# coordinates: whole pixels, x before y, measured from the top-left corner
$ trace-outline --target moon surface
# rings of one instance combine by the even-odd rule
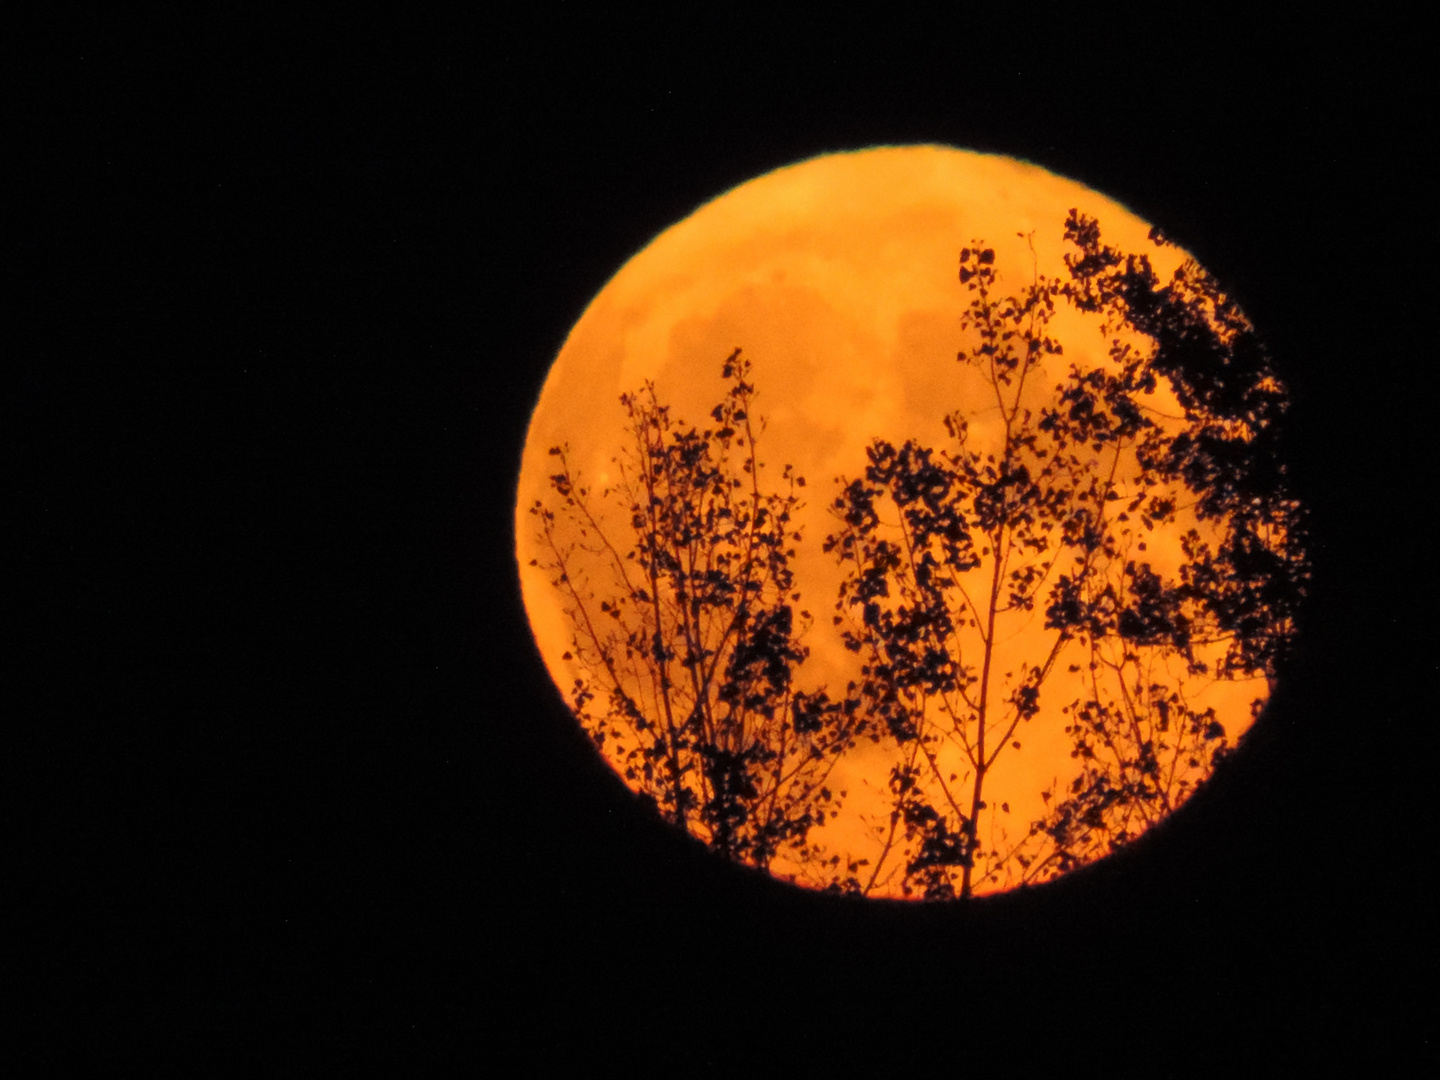
[[[1002,291],[1018,290],[1037,273],[1063,277],[1063,223],[1071,207],[1098,219],[1106,242],[1122,251],[1146,253],[1163,281],[1187,255],[1149,242],[1150,225],[1108,198],[1037,166],[1005,157],[929,145],[879,148],[823,156],[775,170],[732,189],[654,238],[622,267],[587,307],[554,362],[531,419],[524,450],[516,510],[517,560],[526,608],[539,651],[563,694],[581,673],[567,655],[571,639],[559,595],[543,569],[529,565],[540,553],[529,507],[550,497],[548,448],[567,442],[571,462],[598,491],[610,478],[626,427],[620,397],[650,379],[675,418],[701,426],[722,394],[721,363],[738,347],[751,362],[756,411],[767,423],[757,449],[771,479],[787,464],[807,480],[796,574],[801,604],[815,615],[804,681],[842,688],[859,661],[828,631],[841,571],[820,546],[836,525],[830,514],[838,478],[861,475],[871,440],[947,442],[942,419],[975,395],[956,359],[967,296],[957,277],[958,252],[978,240],[995,250]],[[979,830],[1019,829],[1043,814],[1040,790],[1077,774],[1070,738],[1043,711],[1026,729],[1023,748],[996,761]],[[840,815],[815,833],[821,845],[859,855],[877,846],[877,824],[889,814],[886,752],[866,744],[839,762],[832,786],[849,792]],[[1232,743],[1253,721],[1252,703],[1267,697],[1266,681],[1260,679],[1209,683],[1190,696],[1200,708],[1214,707]],[[1066,362],[1106,355],[1100,331],[1069,310],[1057,310],[1051,332],[1065,344]],[[1158,569],[1179,554],[1178,537],[1155,536],[1150,547]],[[771,871],[803,882],[802,868],[775,867]],[[983,432],[984,412],[978,407],[971,428]],[[1057,712],[1064,694],[1047,694]],[[870,896],[899,896],[882,887]]]

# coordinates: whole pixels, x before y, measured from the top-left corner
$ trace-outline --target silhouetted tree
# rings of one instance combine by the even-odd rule
[[[1015,295],[998,295],[994,251],[977,244],[960,252],[960,279],[971,295],[964,323],[976,341],[957,358],[972,371],[985,399],[947,416],[948,447],[872,442],[864,477],[848,484],[833,506],[841,527],[825,543],[848,571],[836,609],[846,646],[860,655],[862,707],[893,739],[899,756],[888,778],[893,805],[875,880],[887,858],[899,857],[902,890],[935,898],[970,895],[975,886],[1040,881],[1105,854],[1178,806],[1229,745],[1221,720],[1190,701],[1204,680],[1270,676],[1289,636],[1308,570],[1299,537],[1299,505],[1287,495],[1274,441],[1285,398],[1255,331],[1209,276],[1190,260],[1162,285],[1145,256],[1125,256],[1101,244],[1098,223],[1073,211],[1066,223],[1068,281],[1040,276]],[[1070,701],[1045,709],[1045,722],[1063,722],[1080,772],[1064,789],[1043,791],[1047,815],[998,838],[978,830],[996,760],[1022,738],[1059,670],[1068,677]],[[1071,362],[1058,384],[1046,385],[1065,350],[1048,331],[1060,302],[1100,322],[1109,356],[1098,363]],[[1179,555],[1147,551],[1161,534],[1182,535]],[[970,431],[978,416],[992,434],[982,446]]]
[[[795,685],[795,672],[809,651],[800,641],[812,617],[800,610],[791,565],[801,534],[794,520],[804,479],[785,466],[778,493],[763,484],[756,446],[763,422],[753,417],[749,365],[737,349],[722,365],[727,389],[704,431],[674,420],[651,384],[623,397],[629,447],[615,462],[621,477],[596,500],[571,466],[565,446],[552,448],[559,470],[549,478],[560,503],[554,510],[538,500],[532,508],[554,585],[562,592],[572,636],[571,657],[585,674],[573,685],[572,702],[579,721],[628,782],[664,815],[728,859],[768,869],[779,855],[811,884],[854,889],[853,866],[816,848],[812,831],[836,812],[844,794],[827,787],[829,771],[865,726],[855,704],[831,701],[823,689],[806,692]],[[623,513],[624,525],[604,517],[606,506]]]

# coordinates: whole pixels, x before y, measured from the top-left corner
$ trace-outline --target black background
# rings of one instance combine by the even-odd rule
[[[1208,1060],[1433,1057],[1427,879],[1434,854],[1422,802],[1431,784],[1433,559],[1424,557],[1436,224],[1420,161],[1435,102],[1416,27],[1371,18],[1324,25],[1182,16],[1061,27],[1024,14],[898,19],[895,14],[621,16],[554,6],[463,23],[371,13],[178,21],[150,6],[121,16],[70,12],[17,34],[4,75],[12,195],[4,244],[9,524],[22,543],[11,568],[9,877],[20,897],[28,1043],[52,1064],[97,1049],[110,1061],[255,1057],[269,1069],[388,1056],[418,1072],[435,1063],[634,1065],[685,1075],[746,1075],[769,1064],[1008,1065],[1040,1052],[1088,1069],[1177,1076]],[[962,907],[843,903],[726,869],[644,816],[575,731],[529,640],[514,573],[512,507],[525,425],[551,359],[591,296],[649,238],[736,183],[816,152],[932,141],[1022,156],[1102,190],[1161,226],[1232,288],[1267,338],[1293,394],[1292,477],[1313,511],[1315,578],[1297,659],[1249,744],[1185,812],[1124,855],[1050,887]]]

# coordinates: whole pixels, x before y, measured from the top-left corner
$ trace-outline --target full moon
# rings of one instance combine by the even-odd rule
[[[678,429],[716,427],[711,415],[728,391],[722,368],[737,352],[748,362],[754,442],[762,483],[778,490],[787,469],[805,480],[792,521],[796,638],[809,651],[792,676],[797,686],[825,687],[836,701],[860,678],[865,654],[842,641],[840,592],[847,570],[823,542],[842,526],[835,506],[847,483],[864,477],[874,443],[954,446],[945,417],[965,412],[973,447],[999,446],[1005,408],[956,355],[977,348],[975,330],[964,323],[972,296],[957,272],[963,252],[992,251],[996,293],[1017,294],[1038,281],[1067,279],[1065,223],[1072,210],[1099,222],[1104,244],[1148,257],[1158,281],[1165,282],[1190,258],[1176,246],[1152,242],[1152,225],[1101,194],[1025,161],[927,145],[877,148],[823,156],[775,170],[721,195],[645,244],[589,303],[554,362],[529,424],[518,487],[515,548],[524,601],[538,650],[564,698],[597,673],[577,635],[573,601],[557,583],[554,554],[540,533],[535,506],[557,507],[557,447],[575,484],[586,486],[595,525],[620,548],[635,546],[630,509],[606,494],[622,483],[634,416],[620,400],[648,385]],[[971,841],[990,853],[975,857],[973,894],[1002,891],[1028,881],[1021,862],[1002,858],[1035,830],[1082,773],[1070,706],[1088,693],[1081,666],[1061,664],[1045,685],[1038,712],[1007,730],[993,722],[1007,744],[988,766],[983,800],[975,800]],[[859,739],[829,764],[823,786],[837,796],[811,830],[805,853],[778,851],[766,869],[799,885],[821,887],[823,865],[848,866],[865,896],[917,896],[907,882],[895,771],[907,750],[882,734]],[[1191,713],[1211,716],[1229,747],[1247,730],[1268,695],[1267,678],[1254,672],[1186,680],[1173,664],[1169,674]],[[1072,366],[1103,366],[1112,352],[1115,330],[1058,303],[1047,332],[1063,345],[1063,356],[1046,357],[1033,384],[1051,394]],[[1043,600],[1031,613],[1013,612],[991,630],[997,688],[1034,649],[1049,650]],[[1138,551],[1159,576],[1178,574],[1183,536],[1196,522],[1182,513],[1138,536]],[[935,742],[932,773],[961,787],[968,772],[960,751]],[[1185,412],[1163,384],[1148,400],[1159,417]],[[576,535],[575,560],[600,558],[598,537]],[[635,790],[610,742],[598,749]],[[1197,783],[1209,774],[1209,759],[1189,768]],[[1194,789],[1182,784],[1175,806]]]

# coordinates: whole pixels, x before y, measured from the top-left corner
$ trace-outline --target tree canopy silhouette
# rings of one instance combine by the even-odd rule
[[[571,465],[566,446],[550,448],[559,468],[549,480],[560,501],[556,510],[537,500],[532,509],[553,583],[564,595],[573,658],[584,673],[570,690],[574,711],[597,745],[646,801],[726,858],[769,870],[778,858],[810,885],[855,889],[852,866],[815,845],[813,831],[836,812],[844,795],[826,784],[835,761],[867,727],[854,702],[833,702],[823,688],[807,691],[796,686],[795,673],[809,651],[801,640],[812,616],[801,610],[791,565],[802,536],[794,517],[805,480],[785,466],[774,491],[764,482],[756,445],[764,423],[754,416],[749,363],[737,349],[722,365],[726,391],[703,430],[673,419],[649,382],[637,393],[623,395],[629,446],[615,462],[621,479],[596,497]],[[605,507],[622,512],[623,526],[605,517]]]
[[[797,685],[812,624],[794,580],[803,479],[786,465],[773,488],[764,478],[749,363],[737,348],[721,365],[725,391],[703,430],[674,419],[651,382],[624,396],[627,447],[615,460],[618,482],[593,493],[561,445],[552,448],[554,506],[533,503],[544,568],[562,597],[576,677],[569,695],[580,723],[641,798],[724,857],[825,888],[946,899],[1049,879],[1119,848],[1182,804],[1232,746],[1223,718],[1205,696],[1217,684],[1274,679],[1308,581],[1300,504],[1289,494],[1278,445],[1287,398],[1255,329],[1209,274],[1188,258],[1162,283],[1146,255],[1124,254],[1102,243],[1098,222],[1072,210],[1064,225],[1066,276],[1046,277],[1034,265],[1023,289],[1004,291],[994,250],[977,241],[960,252],[966,346],[957,354],[966,388],[944,420],[947,443],[871,441],[861,477],[840,483],[825,548],[843,571],[832,624],[855,666],[842,695]],[[870,858],[823,850],[816,833],[848,796],[829,780],[838,762],[862,742],[884,756],[881,818],[866,823],[875,846]],[[1004,774],[1030,738],[1070,753],[1064,777]],[[1010,801],[1044,810],[1011,815]]]
[[[892,805],[882,858],[899,857],[902,892],[940,898],[1046,879],[1111,851],[1178,806],[1230,745],[1216,710],[1191,703],[1202,681],[1274,675],[1309,570],[1300,543],[1300,507],[1286,492],[1275,439],[1285,397],[1252,326],[1206,272],[1188,260],[1162,285],[1146,256],[1123,255],[1101,243],[1098,223],[1073,211],[1065,224],[1067,280],[1040,276],[1014,295],[999,293],[994,251],[978,242],[960,253],[960,279],[971,296],[963,324],[975,341],[957,357],[976,377],[979,398],[945,418],[948,447],[872,442],[864,475],[846,485],[833,505],[840,527],[825,543],[847,570],[834,621],[861,662],[862,709],[889,733],[898,754],[889,777]],[[1069,677],[1064,704],[1044,715],[1062,721],[1080,771],[1066,785],[1045,789],[1043,818],[979,834],[991,773],[1039,716],[1059,670]],[[1071,362],[1056,384],[1044,385],[1065,349],[1049,332],[1059,303],[1100,322],[1109,355],[1096,363]],[[1181,534],[1179,558],[1149,550],[1164,532]],[[991,429],[988,442],[971,435],[977,417]]]

